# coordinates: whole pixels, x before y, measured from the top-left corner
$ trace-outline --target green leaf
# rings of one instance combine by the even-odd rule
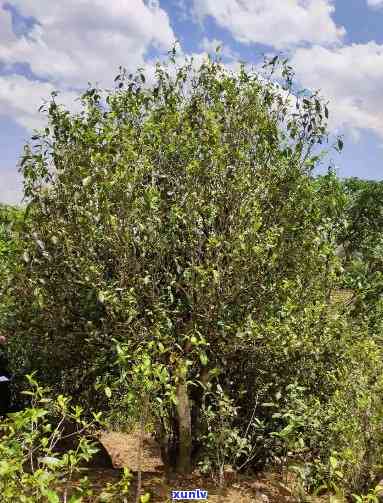
[[[86,187],[91,183],[92,179],[92,177],[90,176],[87,177],[82,180],[82,184],[85,188]]]
[[[206,366],[208,362],[208,358],[206,352],[204,351],[200,351],[199,355],[201,363],[202,363],[202,365]]]
[[[82,496],[78,496],[78,497],[74,495],[73,495],[69,498],[68,503],[82,503],[83,501],[83,500]]]
[[[39,462],[45,464],[49,466],[55,466],[60,465],[61,461],[61,460],[53,456],[44,456],[46,457],[39,458]]]
[[[335,457],[331,456],[330,456],[329,460],[331,468],[334,470],[336,469],[338,465],[338,461]]]
[[[272,66],[274,66],[278,60],[279,58],[277,54],[276,56],[275,56],[271,59],[269,64]]]
[[[49,489],[45,489],[43,492],[45,497],[48,499],[49,503],[60,503],[60,500],[58,494],[54,491]]]

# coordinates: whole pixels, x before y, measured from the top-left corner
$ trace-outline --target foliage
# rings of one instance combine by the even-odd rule
[[[347,198],[347,206],[345,210],[347,221],[345,228],[340,238],[340,242],[344,247],[344,253],[348,261],[359,256],[370,262],[371,269],[378,265],[379,257],[381,255],[383,219],[383,183],[376,181],[370,181],[351,178],[345,180],[342,185]],[[373,264],[374,257],[377,263]]]
[[[129,342],[121,344],[116,343],[116,363],[117,371],[113,379],[109,381],[104,375],[99,377],[96,387],[103,389],[109,400],[110,411],[108,419],[111,424],[115,423],[119,429],[126,426],[118,420],[122,413],[125,423],[130,420],[130,428],[140,421],[143,413],[145,415],[147,426],[152,428],[154,423],[165,416],[167,403],[175,403],[176,399],[174,387],[171,383],[170,376],[165,365],[158,362],[153,362],[149,353],[143,352],[147,349],[151,350],[154,344],[145,346],[136,354],[131,352]]]
[[[247,431],[241,432],[238,427],[234,427],[233,420],[237,415],[238,411],[233,402],[224,392],[221,386],[218,383],[217,388],[214,392],[208,389],[212,386],[208,386],[203,397],[202,412],[202,420],[205,425],[205,431],[202,431],[199,440],[204,447],[202,458],[199,462],[200,469],[206,473],[218,474],[221,487],[224,479],[224,471],[227,466],[238,468],[238,460],[242,458],[244,454],[251,455],[251,445],[248,440]]]
[[[20,230],[24,217],[24,213],[23,209],[0,204],[0,370],[2,374],[7,374],[8,368],[9,353],[5,344],[8,334],[7,327],[14,325],[14,317],[15,313],[14,302],[15,300],[10,290],[11,290],[15,274],[21,273],[22,265],[18,260],[18,256],[22,247],[20,237]],[[17,400],[15,400],[16,390],[12,385],[12,405],[15,407]],[[17,349],[14,353],[14,360],[17,361]]]
[[[60,395],[55,400],[49,397],[48,390],[40,386],[32,376],[28,376],[30,391],[25,392],[31,397],[31,406],[22,411],[11,414],[0,426],[0,485],[1,499],[4,503],[25,502],[36,503],[41,502],[60,503],[58,502],[81,503],[93,496],[93,501],[105,502],[110,501],[123,501],[124,495],[128,494],[130,478],[129,472],[125,470],[122,479],[113,484],[109,483],[99,494],[95,493],[91,483],[85,473],[84,462],[88,462],[97,451],[94,444],[87,436],[99,422],[100,416],[95,414],[92,421],[83,420],[81,407],[70,405],[70,400]],[[77,446],[69,450],[60,451],[56,449],[57,444],[71,435],[77,438]],[[65,434],[64,426],[69,421],[77,425],[72,434]]]
[[[0,335],[4,335],[1,329],[1,323],[7,314],[12,308],[12,300],[8,293],[8,289],[12,281],[12,277],[17,267],[17,254],[20,248],[20,242],[18,238],[18,230],[23,219],[23,210],[10,206],[0,205],[0,296],[1,300],[0,305]]]
[[[364,333],[355,333],[355,325],[352,332],[346,329],[343,337],[344,359],[339,361],[339,371],[336,385],[323,401],[313,394],[307,396],[306,389],[294,386],[286,391],[286,397],[281,397],[279,401],[270,404],[274,411],[273,418],[282,420],[283,429],[271,434],[282,440],[284,460],[289,467],[298,474],[306,490],[319,492],[325,490],[340,492],[347,494],[367,491],[375,485],[382,468],[383,442],[381,423],[383,415],[382,393],[383,389],[381,348]]]
[[[347,199],[347,204],[345,210],[345,223],[343,231],[339,235],[338,239],[340,249],[342,253],[345,272],[343,276],[343,284],[355,290],[356,298],[354,305],[355,314],[362,316],[368,321],[371,336],[380,338],[382,331],[382,321],[383,306],[382,302],[383,284],[383,243],[382,239],[383,233],[383,182],[367,181],[352,178],[344,181],[342,185]]]

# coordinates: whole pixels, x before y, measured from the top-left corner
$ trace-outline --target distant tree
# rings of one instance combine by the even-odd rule
[[[12,278],[16,271],[17,265],[17,253],[20,248],[20,243],[18,237],[18,229],[23,219],[23,210],[16,207],[0,204],[0,338],[5,343],[6,334],[1,332],[1,322],[9,312],[11,303],[11,299],[7,293],[12,282]]]
[[[0,375],[4,377],[9,377],[8,373],[9,369],[9,360],[7,347],[8,331],[5,326],[12,326],[14,321],[14,298],[11,293],[13,279],[20,271],[20,264],[17,259],[21,246],[18,232],[18,228],[23,219],[23,210],[19,208],[0,204]],[[10,387],[9,381],[0,383],[0,413],[4,413],[9,411],[10,403]]]
[[[383,327],[382,323],[383,305],[382,301],[383,289],[383,182],[350,178],[341,182],[342,188],[346,202],[343,208],[343,225],[340,229],[338,236],[338,251],[342,259],[344,270],[342,281],[344,285],[354,289],[356,296],[355,313],[359,314],[363,313],[369,321],[372,332],[376,335],[381,335]]]
[[[362,257],[370,262],[371,269],[372,271],[377,264],[374,257],[378,260],[382,257],[381,248],[382,244],[383,218],[383,182],[363,180],[356,178],[348,178],[342,183],[347,199],[346,215],[347,223],[346,227],[340,237],[340,241],[343,245],[345,254],[349,261],[354,257]]]

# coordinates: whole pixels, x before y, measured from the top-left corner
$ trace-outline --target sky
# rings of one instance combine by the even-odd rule
[[[266,54],[282,54],[290,59],[300,87],[319,91],[329,103],[331,132],[345,136],[342,155],[334,153],[331,159],[341,177],[357,176],[363,178],[381,180],[383,167],[383,0],[10,0],[0,2],[0,203],[19,203],[22,199],[22,182],[17,168],[23,146],[35,128],[43,127],[45,118],[37,109],[53,90],[59,91],[59,101],[72,110],[76,109],[76,97],[91,83],[110,89],[120,64],[133,72],[137,67],[153,68],[156,58],[164,56],[177,39],[182,53],[200,58],[220,45],[225,63],[230,65],[241,59],[255,65]]]

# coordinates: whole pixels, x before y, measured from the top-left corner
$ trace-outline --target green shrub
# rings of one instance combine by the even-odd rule
[[[27,376],[31,390],[27,392],[32,402],[25,410],[10,414],[0,425],[0,493],[2,503],[58,503],[62,502],[77,503],[88,501],[108,502],[121,502],[129,491],[130,473],[125,469],[121,480],[113,484],[109,483],[102,491],[95,492],[90,481],[86,475],[87,470],[84,464],[90,461],[97,449],[89,436],[95,426],[99,424],[100,416],[95,414],[92,421],[83,420],[81,407],[70,405],[70,400],[60,395],[55,399],[49,398],[47,390],[38,385],[32,376]],[[69,421],[76,426],[71,435],[77,437],[73,448],[68,450],[57,450],[55,446],[68,437],[63,428]]]
[[[366,331],[357,332],[354,326],[354,332],[344,336],[341,345],[344,349],[343,360],[339,360],[336,376],[336,383],[329,389],[327,394],[318,394],[303,386],[288,386],[285,391],[285,396],[270,404],[275,431],[270,434],[280,441],[279,456],[284,457],[284,463],[298,473],[306,489],[310,491],[327,490],[341,492],[345,495],[365,493],[374,489],[382,474],[383,444],[383,369],[381,348],[369,337]],[[278,455],[278,445],[273,445],[274,452]]]
[[[310,319],[306,322],[302,313],[324,302],[336,268],[331,236],[332,187],[316,187],[310,173],[320,158],[314,148],[326,140],[327,107],[315,92],[292,104],[292,70],[285,62],[281,66],[284,89],[272,82],[270,75],[276,68],[276,59],[266,65],[263,77],[242,65],[238,73],[230,73],[218,59],[208,59],[197,67],[190,59],[180,66],[175,53],[167,63],[157,65],[153,85],[147,86],[144,74],[129,75],[122,71],[112,92],[91,88],[81,97],[82,111],[74,115],[56,104],[54,95],[47,106],[47,127],[32,138],[21,161],[30,218],[25,229],[24,271],[13,282],[13,295],[17,299],[16,322],[9,345],[25,342],[25,365],[36,369],[41,380],[95,408],[107,407],[105,394],[94,392],[94,384],[99,378],[118,379],[120,374],[114,365],[114,339],[129,345],[130,363],[133,369],[142,352],[149,354],[154,365],[163,365],[178,400],[166,400],[166,386],[158,394],[165,404],[164,419],[176,442],[178,455],[185,450],[184,466],[191,466],[192,444],[198,441],[199,406],[204,392],[197,382],[207,375],[215,385],[222,380],[228,359],[242,347],[245,355],[258,346],[259,329],[267,331],[272,354],[281,342],[287,359],[293,359],[299,345],[296,329],[303,332],[312,347],[315,343],[309,340]],[[276,320],[299,317],[301,326],[284,327],[289,333],[284,341],[279,335]],[[277,372],[280,380],[288,385],[292,376]]]

